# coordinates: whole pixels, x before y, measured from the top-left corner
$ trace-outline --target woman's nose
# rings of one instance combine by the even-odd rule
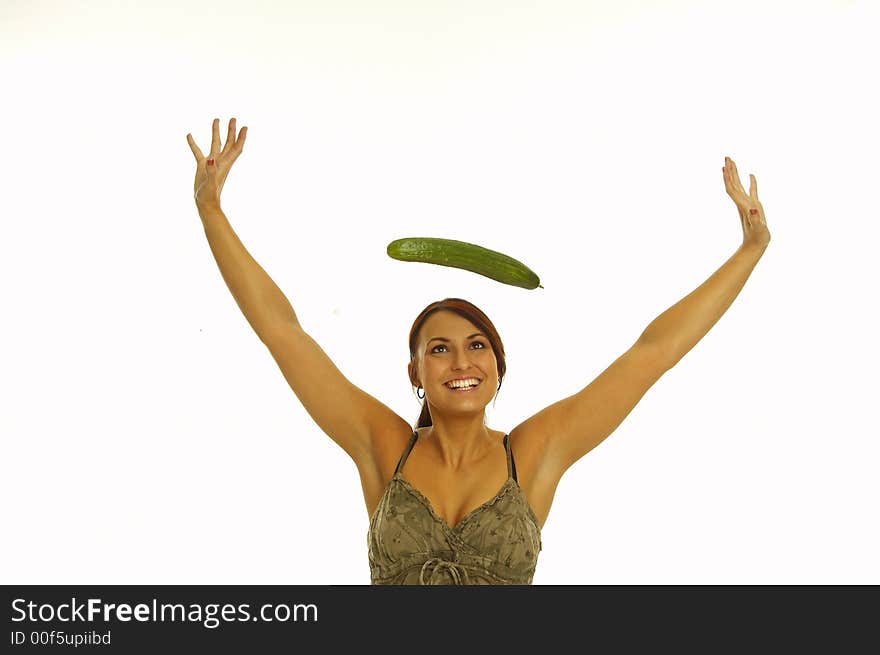
[[[461,369],[465,369],[470,367],[470,360],[467,351],[459,350],[455,356],[453,362],[454,368]]]

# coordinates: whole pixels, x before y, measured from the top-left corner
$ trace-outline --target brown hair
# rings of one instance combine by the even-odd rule
[[[472,323],[482,332],[486,334],[496,358],[499,380],[499,391],[506,369],[506,364],[503,344],[499,335],[490,319],[477,307],[468,301],[458,298],[448,298],[432,303],[425,308],[414,321],[409,337],[410,360],[414,370],[416,359],[416,340],[421,327],[430,315],[443,310],[454,312]],[[426,427],[432,425],[432,421],[427,401],[423,400],[422,409],[415,428]],[[411,376],[412,385],[417,386],[417,381]]]

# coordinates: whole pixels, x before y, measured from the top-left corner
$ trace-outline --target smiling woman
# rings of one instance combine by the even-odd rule
[[[317,425],[351,457],[357,466],[369,518],[368,555],[373,584],[530,584],[541,547],[541,535],[560,477],[579,459],[610,435],[633,409],[649,388],[705,335],[733,301],[770,240],[754,178],[750,195],[745,195],[732,160],[723,169],[726,188],[739,209],[744,233],[743,246],[706,282],[649,324],[637,341],[585,388],[541,410],[507,433],[488,428],[484,411],[499,391],[506,369],[504,348],[495,326],[479,308],[457,297],[429,304],[416,318],[409,336],[408,377],[424,402],[414,428],[384,404],[351,383],[301,325],[289,301],[237,238],[219,204],[224,179],[242,150],[246,127],[236,139],[235,121],[231,119],[225,146],[221,149],[218,120],[214,122],[209,164],[189,134],[188,141],[197,163],[194,196],[208,241],[223,277],[245,317],[271,353],[289,385]]]
[[[430,304],[417,316],[410,333],[409,377],[414,386],[424,390],[424,402],[417,424],[371,517],[368,538],[371,578],[374,584],[531,584],[541,544],[539,522],[518,484],[509,437],[485,426],[485,407],[497,393],[506,368],[503,344],[493,324],[481,310],[463,299],[450,298]],[[410,457],[417,442],[425,444]],[[401,473],[408,459],[407,479]]]

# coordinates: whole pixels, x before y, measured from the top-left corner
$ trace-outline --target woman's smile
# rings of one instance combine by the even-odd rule
[[[468,378],[459,378],[445,383],[444,386],[450,390],[457,393],[467,393],[477,388],[481,383],[481,379],[474,377],[470,377]]]

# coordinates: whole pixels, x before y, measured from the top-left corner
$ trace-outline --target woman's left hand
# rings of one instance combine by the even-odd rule
[[[750,190],[748,196],[744,191],[734,162],[729,158],[725,158],[726,160],[723,172],[726,190],[734,201],[739,212],[743,229],[743,245],[755,245],[765,249],[771,238],[767,226],[763,208],[758,198],[757,183],[754,175],[750,175]]]

